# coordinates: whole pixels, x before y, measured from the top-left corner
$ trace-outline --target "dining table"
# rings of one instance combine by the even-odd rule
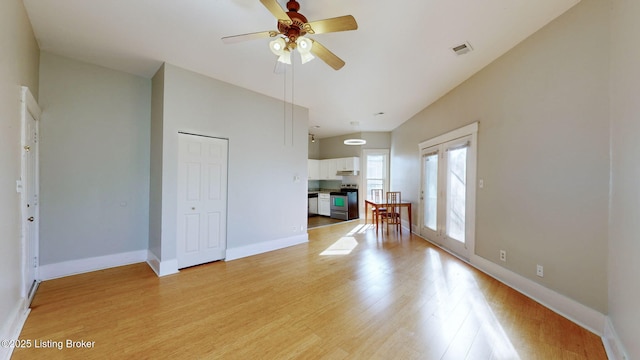
[[[376,202],[372,200],[365,199],[365,224],[368,224],[368,219],[369,207],[376,208],[386,208],[391,206],[391,205],[395,206],[400,207],[400,216],[402,219],[402,207],[407,208],[408,223],[410,227],[412,215],[411,212],[412,211],[411,202],[402,201],[398,203],[394,204],[390,204],[385,201],[383,202]],[[374,217],[373,222],[376,227],[376,232],[378,228],[378,217]]]

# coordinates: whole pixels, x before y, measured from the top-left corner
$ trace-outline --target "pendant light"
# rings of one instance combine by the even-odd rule
[[[361,138],[350,138],[352,139],[347,139],[343,141],[344,145],[348,145],[353,146],[362,145],[366,144],[366,140]],[[351,121],[350,124],[355,127],[359,126],[359,122],[357,121]]]

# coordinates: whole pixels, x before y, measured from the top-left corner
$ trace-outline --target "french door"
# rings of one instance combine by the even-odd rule
[[[459,136],[466,133],[458,131],[444,137],[440,137],[424,143],[420,150],[421,160],[421,192],[420,215],[420,235],[448,249],[464,258],[469,259],[473,253],[475,226],[475,144],[476,138],[475,133],[469,135]]]

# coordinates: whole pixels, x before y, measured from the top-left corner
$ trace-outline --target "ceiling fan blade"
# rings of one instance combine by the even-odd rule
[[[345,62],[334,54],[321,44],[313,39],[313,44],[311,48],[311,52],[322,60],[330,66],[336,70],[341,69],[345,64]]]
[[[310,33],[319,34],[326,33],[343,31],[356,30],[358,27],[357,23],[354,17],[350,15],[333,18],[315,21],[308,23],[312,30]]]
[[[223,36],[222,40],[225,44],[229,44],[236,43],[244,41],[259,39],[273,37],[277,36],[280,33],[276,31],[263,31],[265,32],[260,32],[244,34],[224,37]]]
[[[282,20],[290,22],[291,20],[284,9],[280,6],[277,0],[260,0],[260,1],[278,20]]]

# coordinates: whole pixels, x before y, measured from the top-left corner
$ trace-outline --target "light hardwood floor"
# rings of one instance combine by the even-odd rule
[[[32,311],[21,334],[22,340],[64,342],[63,349],[15,349],[12,359],[321,359],[607,359],[600,338],[422,240],[405,232],[401,238],[392,234],[376,235],[373,230],[357,221],[310,230],[310,243],[234,261],[213,263],[182,270],[179,274],[158,278],[146,264],[137,264],[43,282],[35,298]],[[66,340],[95,342],[92,349],[66,349]],[[321,255],[332,244],[334,255]]]

